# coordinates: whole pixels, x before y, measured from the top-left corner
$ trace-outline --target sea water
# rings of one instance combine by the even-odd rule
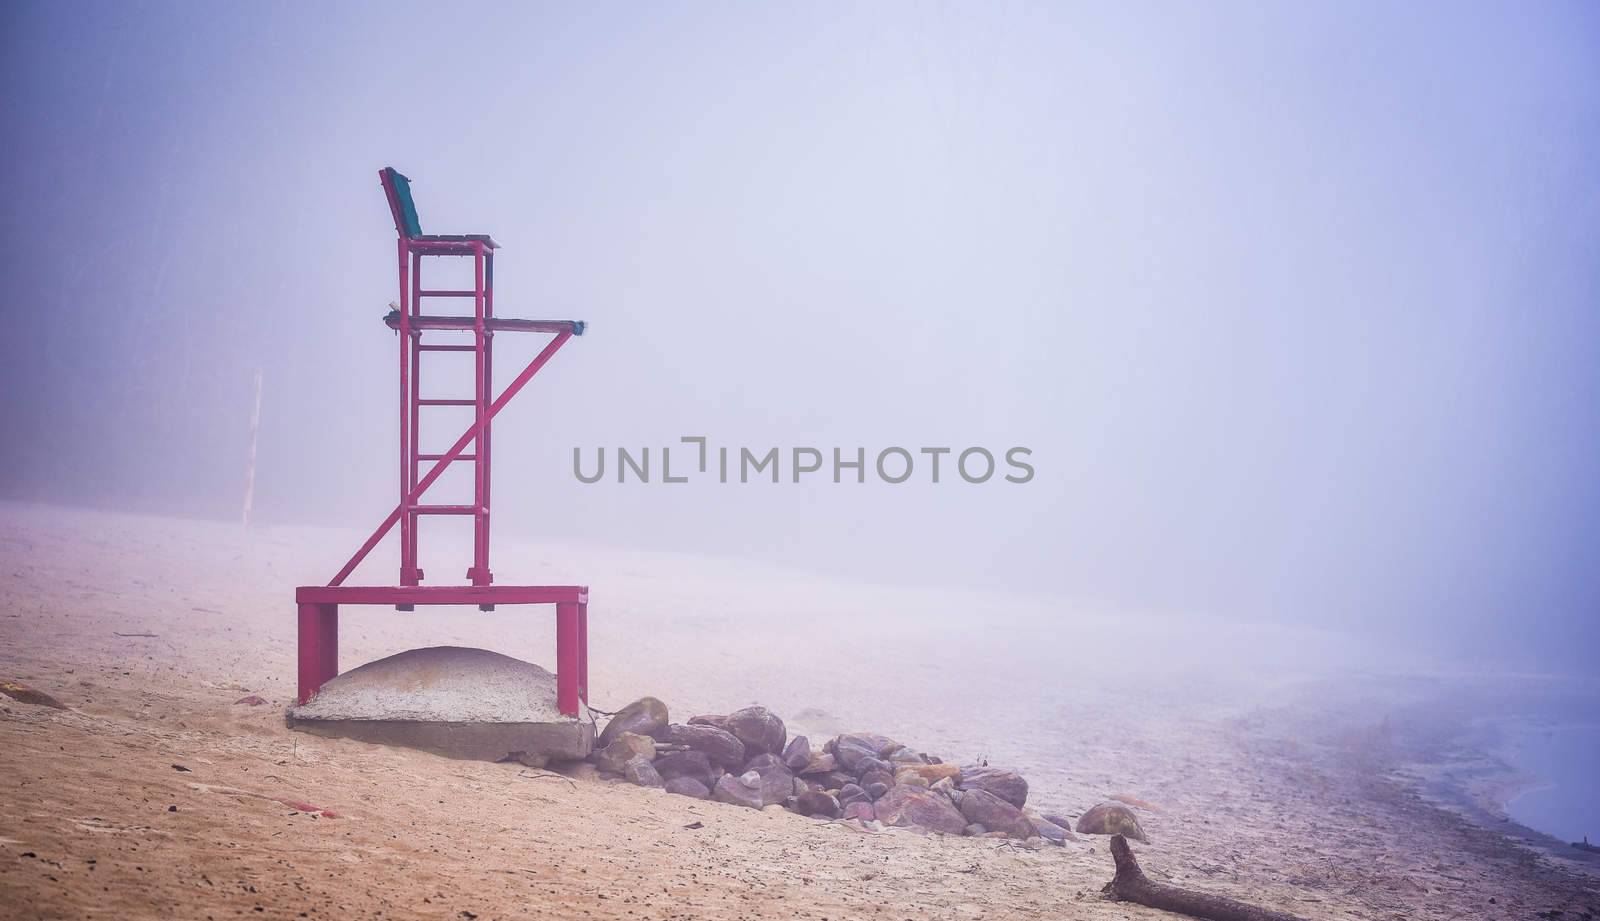
[[[1513,733],[1507,755],[1517,768],[1539,780],[1540,784],[1517,795],[1506,805],[1510,817],[1517,822],[1570,843],[1580,841],[1587,835],[1592,843],[1600,844],[1600,724],[1572,724],[1523,729]]]

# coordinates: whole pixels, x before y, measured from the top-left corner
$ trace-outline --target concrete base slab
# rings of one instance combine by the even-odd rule
[[[286,713],[289,728],[319,734],[422,749],[453,758],[496,761],[521,753],[536,759],[560,760],[586,758],[594,746],[594,719],[583,705],[577,718],[562,716],[557,708],[555,675],[536,665],[486,650],[461,647],[433,647],[403,652],[350,670],[327,682],[316,696]]]

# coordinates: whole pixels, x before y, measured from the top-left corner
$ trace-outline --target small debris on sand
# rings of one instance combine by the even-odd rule
[[[59,700],[48,694],[16,681],[0,681],[0,692],[22,703],[44,706],[59,709],[68,709]]]

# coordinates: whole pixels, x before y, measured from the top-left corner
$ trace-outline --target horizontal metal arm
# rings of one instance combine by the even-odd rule
[[[538,320],[511,318],[490,317],[483,320],[484,328],[493,331],[564,333],[571,335],[583,335],[587,324],[583,321],[567,320]],[[410,318],[409,327],[414,330],[474,330],[478,321],[472,316],[414,315]],[[384,324],[397,331],[400,325],[399,311],[392,311],[384,317]]]

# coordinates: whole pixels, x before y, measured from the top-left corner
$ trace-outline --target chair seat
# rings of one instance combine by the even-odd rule
[[[447,243],[462,242],[481,242],[487,244],[489,248],[498,248],[498,244],[487,234],[444,235],[439,234],[413,235],[410,239],[422,242],[443,242]]]

